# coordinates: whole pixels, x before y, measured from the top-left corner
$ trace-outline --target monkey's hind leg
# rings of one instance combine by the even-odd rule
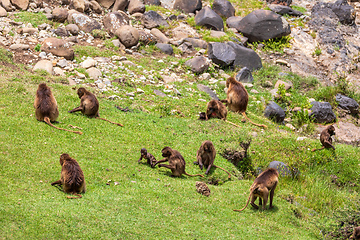
[[[81,106],[77,107],[67,112],[70,113],[77,112],[78,111],[82,111],[83,108]]]

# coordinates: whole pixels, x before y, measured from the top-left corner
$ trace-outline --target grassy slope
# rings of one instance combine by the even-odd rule
[[[263,131],[246,123],[240,129],[216,120],[205,122],[196,121],[197,113],[204,110],[207,103],[196,101],[200,98],[210,100],[205,94],[199,93],[178,100],[164,99],[153,95],[151,87],[140,85],[145,91],[145,95],[136,96],[134,101],[124,100],[109,101],[98,95],[101,108],[100,113],[102,117],[125,124],[123,128],[99,120],[87,118],[79,114],[70,114],[66,112],[80,103],[74,90],[70,86],[55,83],[63,80],[26,72],[18,67],[12,69],[8,67],[0,67],[0,174],[0,239],[74,238],[169,239],[173,238],[188,239],[207,239],[211,238],[228,239],[259,239],[259,234],[265,239],[309,239],[322,238],[319,230],[314,223],[319,221],[328,226],[333,212],[347,205],[352,208],[358,199],[357,188],[343,187],[338,189],[330,181],[330,174],[337,174],[343,182],[359,180],[358,159],[355,148],[337,144],[336,157],[329,151],[310,153],[307,149],[319,146],[318,141],[310,139],[300,142],[296,141],[297,136],[289,132],[279,133],[279,127],[260,117],[263,106],[258,106],[252,101],[249,106],[249,115],[252,119],[269,125],[269,130]],[[252,180],[238,180],[226,181],[227,174],[219,170],[214,171],[205,179],[220,179],[224,184],[217,186],[210,185],[212,195],[208,198],[196,193],[195,184],[199,177],[170,178],[168,169],[152,169],[144,164],[137,164],[141,147],[146,147],[157,159],[161,159],[160,150],[165,146],[170,146],[182,153],[187,163],[187,172],[191,174],[200,173],[200,169],[192,164],[201,142],[208,139],[213,141],[218,152],[225,148],[238,146],[239,138],[249,136],[251,132],[258,132],[258,137],[254,138],[250,150],[254,166],[266,167],[270,161],[279,160],[298,166],[303,174],[299,180],[281,179],[274,198],[275,209],[263,212],[254,210],[250,207],[240,214],[231,210],[245,205]],[[33,99],[39,82],[48,82],[58,102],[60,113],[58,126],[65,127],[69,124],[83,127],[84,136],[57,130],[37,121],[34,116]],[[59,155],[66,152],[77,159],[85,174],[88,191],[81,200],[67,200],[64,194],[49,184],[60,177]],[[218,154],[216,160],[217,164],[237,174],[235,167]],[[150,110],[124,113],[115,108],[114,104],[126,107]],[[241,124],[239,115],[230,112],[229,120]],[[290,195],[302,205],[291,205],[285,200]],[[182,116],[168,114],[173,109],[181,110]],[[180,91],[191,86],[186,83],[178,83]],[[105,185],[111,179],[111,186]],[[280,125],[281,130],[288,130]]]

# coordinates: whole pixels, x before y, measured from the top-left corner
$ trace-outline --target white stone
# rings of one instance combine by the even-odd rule
[[[33,69],[33,71],[38,70],[44,70],[48,72],[48,73],[52,75],[53,73],[53,65],[51,61],[46,60],[42,60],[38,62],[37,62]]]
[[[96,61],[94,59],[90,58],[87,59],[79,65],[83,68],[89,69],[87,68],[95,67],[96,63]]]

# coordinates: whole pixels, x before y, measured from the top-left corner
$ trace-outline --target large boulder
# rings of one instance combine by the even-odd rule
[[[136,45],[139,41],[139,33],[137,29],[129,25],[122,25],[115,33],[115,35],[119,38],[121,42],[125,47],[129,48]]]
[[[150,11],[144,13],[142,17],[141,16],[141,21],[144,26],[149,29],[155,28],[161,26],[168,27],[169,25],[167,22],[161,15],[154,11],[150,10]]]
[[[117,30],[118,29],[123,26],[128,25],[129,25],[129,21],[130,21],[128,16],[125,12],[119,11],[115,11],[117,12],[111,12],[107,13],[103,19],[103,23],[106,30],[112,34],[114,35]]]
[[[222,18],[217,14],[209,7],[206,7],[204,8],[196,14],[195,19],[195,21],[196,25],[201,26],[220,31],[222,31],[224,30],[224,26]]]
[[[331,8],[334,13],[338,16],[339,20],[342,24],[347,24],[349,25],[354,24],[355,18],[356,16],[354,8],[350,5],[349,5],[347,0],[337,0],[332,6]]]
[[[336,97],[336,102],[338,102],[338,107],[342,108],[343,109],[347,110],[351,112],[351,114],[355,114],[359,113],[359,104],[353,99],[349,97],[345,96],[341,94],[337,94]]]
[[[62,39],[54,38],[47,38],[47,40],[46,38],[42,44],[41,48],[41,52],[42,51],[49,53],[51,53],[56,56],[63,57],[68,60],[73,60],[74,58],[74,50],[72,49],[70,44],[66,41]]]
[[[284,14],[296,16],[301,16],[303,15],[302,12],[295,10],[288,6],[285,6],[277,4],[270,4],[268,7],[274,12],[281,15],[286,15]]]
[[[98,3],[102,6],[107,9],[109,8],[114,4],[115,0],[97,0]]]
[[[185,62],[185,65],[191,68],[191,71],[195,73],[200,74],[204,72],[209,68],[209,64],[206,58],[202,56],[197,56]]]
[[[277,170],[281,176],[292,176],[292,173],[289,168],[288,165],[282,162],[278,161],[272,161],[271,163],[270,161],[268,168],[273,168],[277,169]]]
[[[52,16],[53,16],[52,20],[57,22],[61,22],[62,23],[66,21],[68,17],[68,10],[63,8],[55,8],[52,12]]]
[[[173,53],[173,49],[171,45],[170,44],[162,43],[157,43],[155,46],[159,49],[164,53],[170,55],[174,54]]]
[[[335,121],[336,120],[336,116],[332,110],[330,103],[326,102],[318,102],[314,101],[316,102],[312,102],[313,105],[311,109],[311,113],[309,113],[309,117],[317,123],[330,123]]]
[[[7,11],[11,11],[15,9],[14,5],[13,7],[12,5],[10,1],[11,0],[0,0],[0,5]]]
[[[81,30],[87,33],[89,33],[96,29],[101,29],[101,25],[97,21],[82,13],[80,13],[74,10],[70,10],[69,13],[68,18],[68,22],[76,24],[79,28]]]
[[[240,45],[234,42],[227,42],[228,45],[233,48],[233,50],[235,54],[235,59],[233,65],[235,66],[246,67],[250,69],[251,71],[262,68],[262,63],[261,59],[257,53],[253,50]]]
[[[82,13],[85,11],[85,1],[83,0],[71,0],[69,7],[70,9],[74,9],[79,12]]]
[[[271,39],[289,35],[291,31],[290,27],[287,21],[280,15],[268,10],[255,10],[243,18],[240,23],[237,29],[240,32],[246,37],[247,37],[250,42],[265,41]]]
[[[235,62],[236,55],[233,48],[229,45],[225,43],[218,42],[208,43],[208,57],[215,63],[223,67],[226,67],[231,65]]]
[[[138,0],[130,0],[128,7],[128,10],[129,14],[140,13],[144,13],[145,11],[145,6],[142,1]]]
[[[175,2],[173,8],[184,12],[185,13],[195,13],[195,11],[197,11],[201,10],[202,6],[202,4],[201,0],[175,0]]]
[[[13,4],[16,8],[24,11],[27,10],[27,9],[29,5],[29,0],[11,0],[12,6]]]
[[[285,118],[285,112],[279,105],[272,101],[266,106],[264,114],[265,116],[266,117],[278,123],[282,123]]]
[[[226,23],[229,28],[233,28],[237,29],[239,27],[240,23],[243,18],[244,17],[235,16],[227,18]]]
[[[218,14],[219,16],[227,18],[234,16],[235,16],[235,9],[231,3],[229,1],[225,0],[216,0],[213,2],[212,9],[212,10]]]

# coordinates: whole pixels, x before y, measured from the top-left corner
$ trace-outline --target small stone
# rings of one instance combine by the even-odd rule
[[[135,96],[134,92],[129,92],[131,93],[126,93],[126,96],[135,97]]]
[[[141,89],[139,88],[137,88],[136,93],[140,93],[140,94],[145,92]]]

